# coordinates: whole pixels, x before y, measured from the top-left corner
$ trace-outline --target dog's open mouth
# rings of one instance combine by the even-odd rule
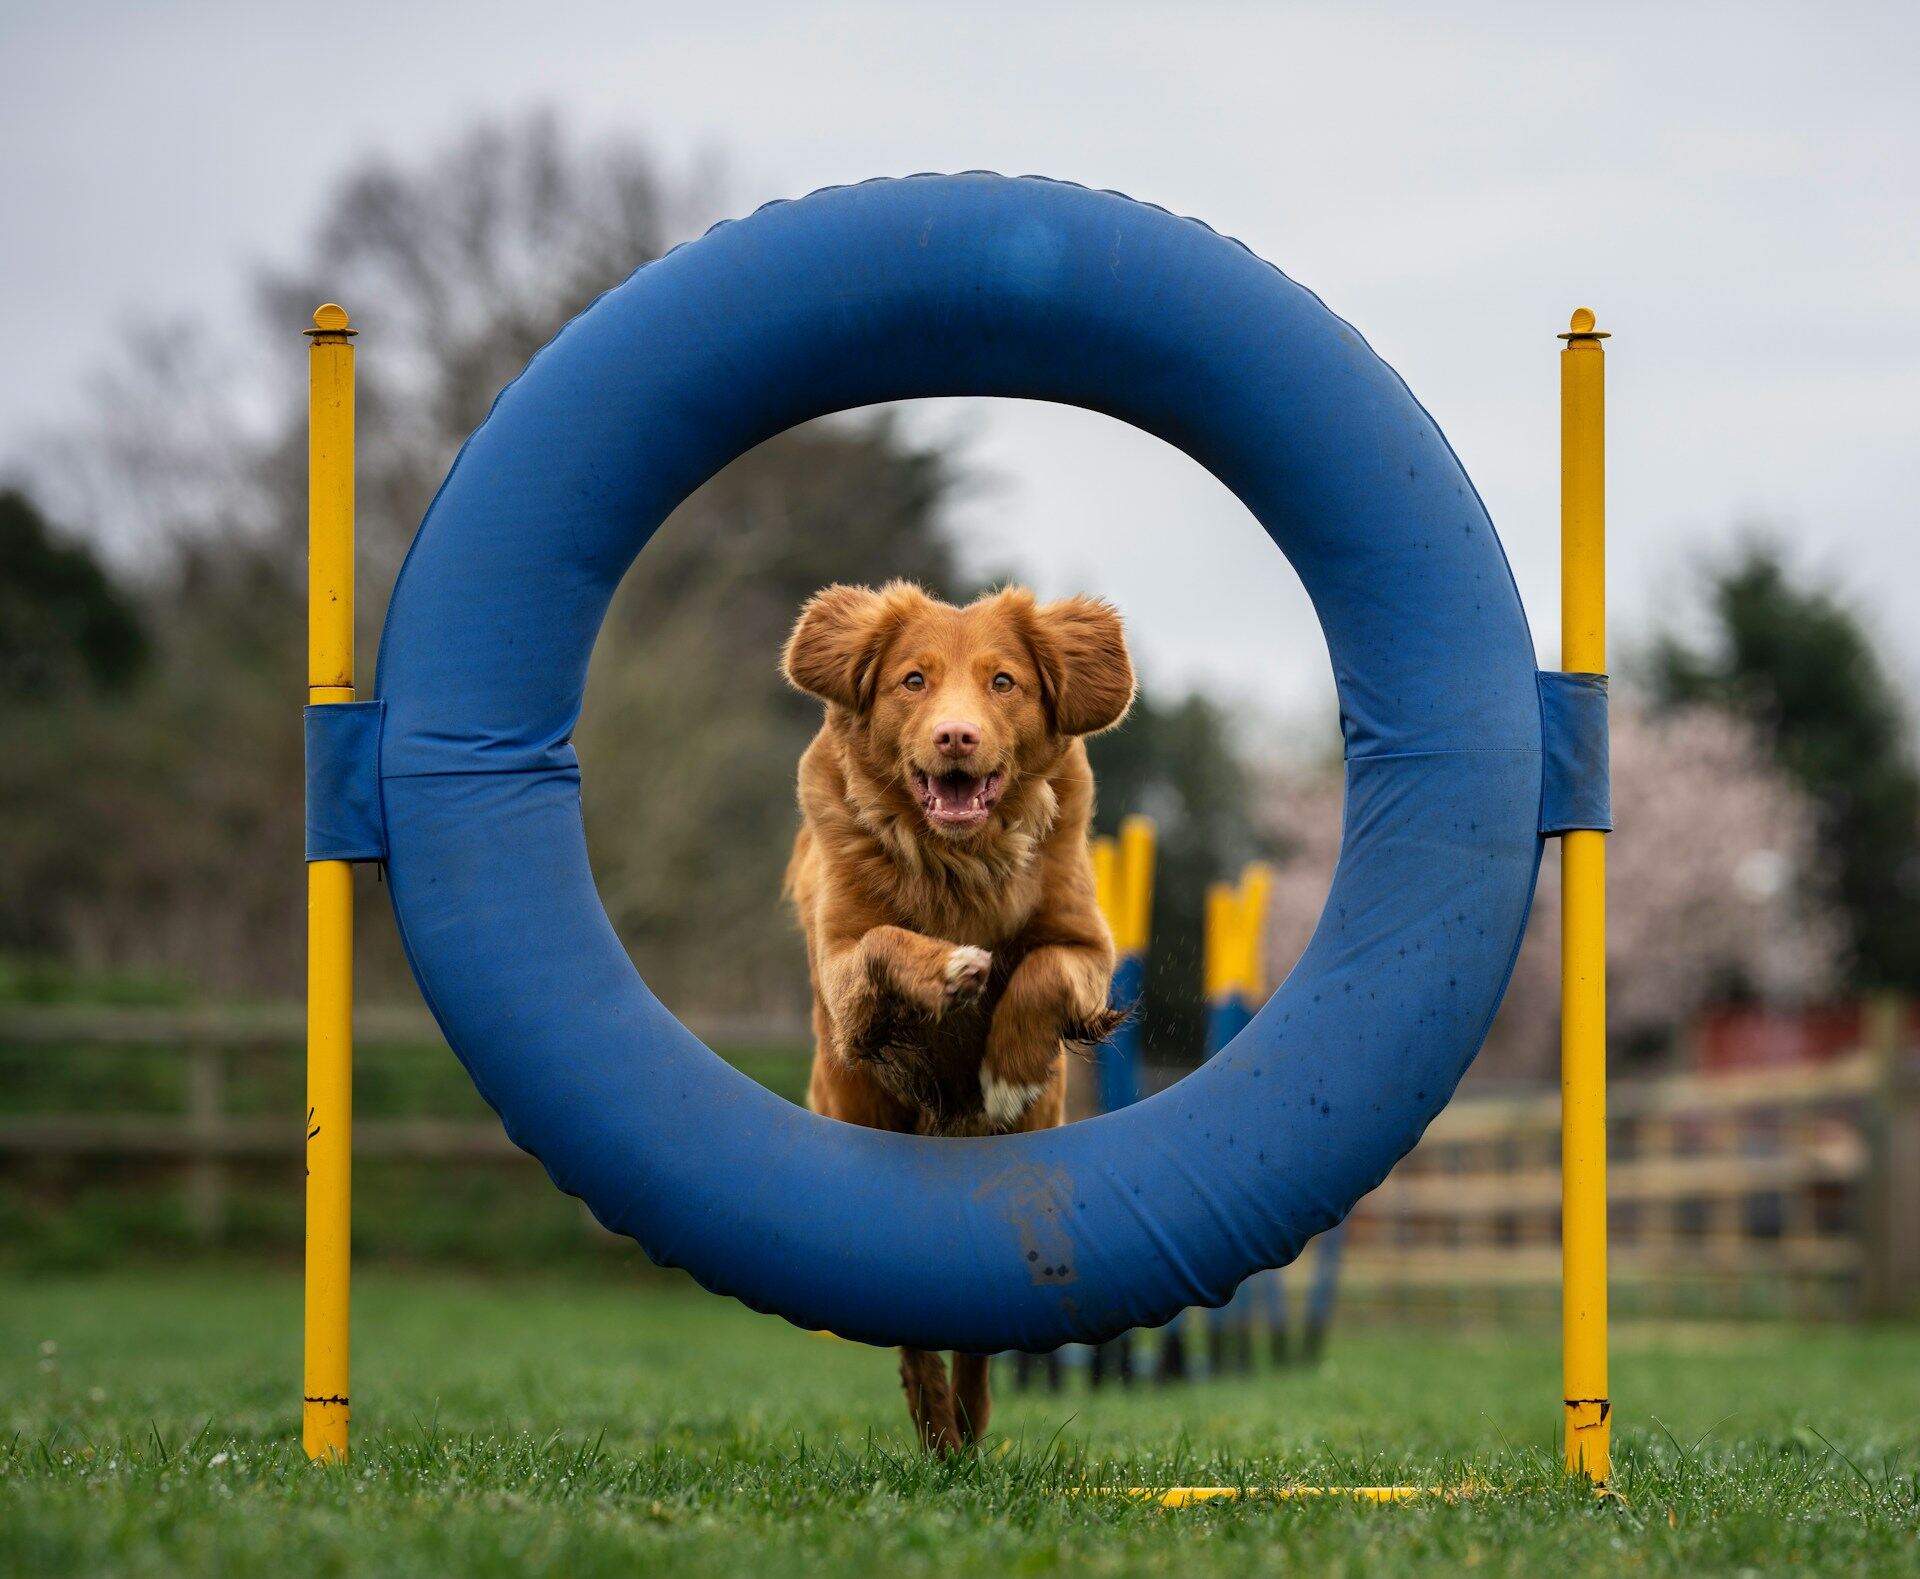
[[[937,828],[952,830],[973,829],[985,823],[1000,795],[1005,780],[999,771],[980,776],[958,771],[933,776],[915,769],[912,776],[912,784],[928,822]]]

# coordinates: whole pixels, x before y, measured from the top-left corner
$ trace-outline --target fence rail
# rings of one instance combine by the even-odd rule
[[[1890,1035],[1885,1043],[1821,1064],[1616,1081],[1609,1094],[1610,1161],[1608,1183],[1612,1278],[1625,1310],[1664,1315],[1777,1313],[1804,1317],[1905,1312],[1920,1304],[1920,1086],[1911,1051]],[[1345,1273],[1356,1296],[1400,1311],[1497,1309],[1556,1300],[1560,1274],[1559,1100],[1549,1093],[1458,1098],[1436,1120],[1415,1149],[1350,1219]]]
[[[1612,1274],[1624,1308],[1668,1315],[1772,1311],[1807,1316],[1907,1312],[1920,1306],[1920,1063],[1891,1033],[1885,1043],[1821,1065],[1616,1081],[1610,1094]],[[1351,1295],[1404,1313],[1502,1310],[1555,1298],[1559,1280],[1558,1094],[1460,1096],[1435,1121],[1416,1149],[1352,1214],[1344,1272]],[[284,1073],[296,1068],[304,1025],[298,1005],[235,1009],[0,1009],[0,1046],[11,1059],[106,1058],[129,1049],[153,1049],[180,1061],[174,1111],[0,1112],[0,1170],[47,1164],[79,1177],[94,1160],[125,1159],[179,1172],[194,1230],[209,1240],[222,1236],[233,1170],[257,1164],[296,1166],[305,1142],[298,1115],[237,1111],[228,1076],[256,1054]],[[525,1158],[490,1116],[360,1116],[354,1129],[357,1156],[487,1168]],[[437,1027],[420,1011],[362,1009],[355,1034],[367,1048],[442,1048]],[[739,1046],[804,1045],[802,1028],[769,1019],[699,1025],[706,1040]]]
[[[86,1044],[161,1047],[303,1046],[305,1034],[304,1009],[297,1003],[198,1008],[94,1007],[0,1008],[0,1045]],[[788,1016],[768,1016],[692,1017],[685,1022],[695,1035],[712,1045],[812,1045],[808,1022]],[[445,1047],[438,1026],[423,1009],[377,1006],[356,1008],[354,1018],[356,1043]]]
[[[90,1164],[125,1163],[177,1176],[193,1236],[213,1244],[226,1236],[237,1173],[252,1183],[264,1175],[297,1185],[306,1138],[297,1101],[306,1016],[299,1003],[210,1008],[42,1007],[0,1009],[0,1051],[16,1066],[77,1057],[101,1063],[117,1054],[154,1052],[179,1062],[179,1103],[170,1111],[0,1111],[0,1170],[31,1170],[33,1188],[42,1195],[75,1191],[86,1181]],[[355,1115],[353,1146],[356,1159],[493,1167],[530,1162],[457,1079],[455,1105],[475,1110],[476,1117]],[[355,1035],[370,1073],[395,1049],[419,1049],[446,1070],[454,1067],[436,1023],[421,1009],[361,1006],[355,1012]],[[746,1048],[805,1045],[809,1033],[803,1022],[771,1017],[692,1021],[691,1029],[712,1045]],[[252,1055],[265,1055],[287,1089],[279,1112],[237,1111],[231,1076]]]
[[[304,1138],[296,1121],[230,1117],[201,1122],[187,1116],[105,1115],[0,1115],[0,1150],[49,1156],[108,1155],[143,1158],[273,1159],[298,1157],[304,1150]],[[482,1161],[523,1155],[495,1122],[420,1119],[356,1121],[353,1138],[356,1157],[420,1160],[472,1159]]]

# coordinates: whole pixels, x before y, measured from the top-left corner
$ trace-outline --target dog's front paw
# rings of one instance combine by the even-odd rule
[[[987,986],[993,958],[988,951],[974,946],[957,946],[950,951],[942,968],[943,1002],[948,1005],[960,1003],[977,996]]]
[[[982,1067],[980,1078],[983,1110],[989,1122],[998,1128],[1010,1128],[1021,1120],[1032,1105],[1046,1089],[1046,1081],[1028,1084],[1004,1080],[995,1075],[990,1068]]]

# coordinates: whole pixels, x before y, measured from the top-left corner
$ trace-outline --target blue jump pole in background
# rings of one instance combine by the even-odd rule
[[[1147,952],[1150,944],[1158,829],[1151,818],[1136,814],[1124,818],[1116,837],[1095,839],[1093,851],[1097,898],[1115,940],[1116,960],[1109,1002],[1128,1016],[1095,1052],[1096,1102],[1100,1113],[1116,1112],[1140,1100],[1145,1093],[1143,1007]],[[1127,1331],[1092,1349],[1089,1361],[1089,1382],[1097,1387],[1111,1374],[1129,1384],[1135,1375],[1132,1333]]]
[[[1265,997],[1261,940],[1271,896],[1271,872],[1257,863],[1246,870],[1239,887],[1220,881],[1209,886],[1204,917],[1203,976],[1207,1008],[1205,1058],[1212,1059],[1246,1028]],[[1284,1304],[1284,1293],[1267,1272],[1243,1281],[1226,1305],[1207,1312],[1209,1368],[1212,1374],[1252,1369],[1252,1306],[1256,1295],[1263,1293],[1270,1312]]]
[[[1152,819],[1135,814],[1124,819],[1116,839],[1095,841],[1096,887],[1107,889],[1102,905],[1115,939],[1116,961],[1110,997],[1113,1006],[1127,1012],[1128,1018],[1096,1051],[1097,1103],[1100,1113],[1116,1112],[1137,1102],[1145,1094],[1143,1041],[1139,1010],[1144,996],[1146,957],[1150,941],[1157,831]]]
[[[1265,863],[1254,862],[1244,870],[1238,888],[1222,883],[1209,889],[1206,920],[1207,1057],[1216,1055],[1248,1026],[1271,992],[1273,973],[1266,953],[1273,878]],[[1283,1364],[1292,1358],[1286,1272],[1278,1267],[1253,1274],[1224,1306],[1208,1312],[1210,1366],[1214,1372],[1251,1369],[1255,1315],[1265,1320],[1271,1363]],[[1320,1353],[1335,1300],[1344,1229],[1341,1223],[1315,1238],[1312,1276],[1307,1290],[1303,1341],[1298,1357],[1311,1360]]]

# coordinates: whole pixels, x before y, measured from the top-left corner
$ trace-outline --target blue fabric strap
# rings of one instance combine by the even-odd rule
[[[1540,833],[1549,836],[1576,830],[1612,831],[1609,758],[1608,678],[1605,674],[1542,672],[1538,675],[1542,715],[1543,767]]]
[[[305,861],[340,860],[359,862],[385,861],[388,851],[379,770],[379,751],[386,703],[377,700],[310,705],[305,708]]]

